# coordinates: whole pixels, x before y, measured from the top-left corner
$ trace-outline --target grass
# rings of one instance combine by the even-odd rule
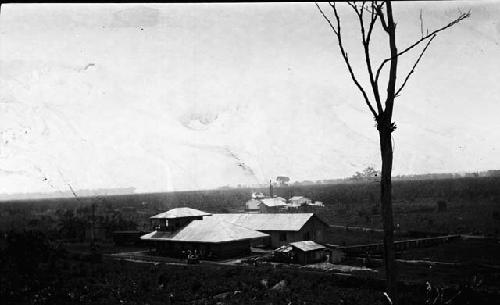
[[[2,280],[1,296],[2,304],[169,304],[168,299],[173,304],[215,304],[220,301],[221,294],[227,294],[224,298],[224,304],[309,304],[382,304],[381,289],[372,283],[354,279],[343,279],[324,273],[276,269],[268,267],[262,268],[253,268],[203,265],[191,266],[173,266],[145,264],[137,264],[121,261],[106,261],[98,263],[79,262],[62,258],[49,267],[44,267],[36,274],[26,277],[16,275],[5,278],[8,273],[3,272],[0,276]],[[282,280],[286,283],[284,289],[276,290],[270,289]],[[406,294],[408,299],[415,297],[415,292],[409,288]]]

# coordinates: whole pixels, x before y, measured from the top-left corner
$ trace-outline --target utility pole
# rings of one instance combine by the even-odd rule
[[[94,232],[95,226],[95,212],[96,204],[94,203],[93,202],[91,206],[92,210],[91,220],[90,237],[90,248],[91,252],[94,252],[96,250],[95,243],[95,230]]]

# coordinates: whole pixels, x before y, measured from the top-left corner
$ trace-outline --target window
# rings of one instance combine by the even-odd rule
[[[287,240],[287,236],[286,232],[280,232],[279,237],[279,241],[285,241]]]
[[[310,232],[308,231],[309,232],[305,232],[303,235],[303,240],[310,240]]]

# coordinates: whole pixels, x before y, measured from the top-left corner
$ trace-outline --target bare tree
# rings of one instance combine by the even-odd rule
[[[391,196],[391,176],[393,159],[392,134],[397,127],[392,120],[394,102],[406,85],[429,46],[439,33],[462,21],[470,16],[470,12],[464,13],[460,12],[459,16],[444,26],[424,34],[422,13],[420,14],[421,30],[421,37],[414,42],[400,51],[396,43],[396,24],[393,17],[391,1],[364,1],[362,2],[346,2],[354,12],[359,22],[363,50],[366,68],[370,85],[371,93],[370,95],[355,74],[347,52],[344,47],[343,41],[341,20],[335,3],[329,3],[328,9],[334,17],[330,17],[316,2],[316,7],[329,26],[336,38],[341,54],[351,78],[355,85],[362,95],[365,103],[374,117],[379,135],[379,142],[382,164],[380,186],[381,208],[384,232],[384,258],[389,301],[397,302],[397,289],[396,285],[397,273],[395,259],[393,214]],[[372,61],[370,47],[372,35],[376,24],[380,25],[383,32],[387,35],[390,53],[379,65],[375,71]],[[398,66],[398,61],[400,57],[415,49],[419,44],[423,46],[411,69],[397,86]],[[382,98],[380,76],[386,64],[390,64],[387,78],[385,99]]]

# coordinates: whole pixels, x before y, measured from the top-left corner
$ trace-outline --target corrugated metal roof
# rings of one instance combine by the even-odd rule
[[[156,231],[142,236],[141,240],[165,240],[185,242],[202,242],[215,243],[260,238],[268,236],[267,234],[236,225],[222,220],[211,217],[207,217],[201,220],[194,220],[186,226],[175,232],[161,231]]]
[[[261,202],[267,206],[272,207],[281,206],[285,206],[287,205],[285,200],[283,198],[279,197],[274,197],[276,198],[266,198],[260,199]]]
[[[292,249],[292,247],[288,245],[284,245],[274,250],[275,252],[286,253],[290,252]]]
[[[214,214],[210,217],[206,218],[214,218],[254,230],[263,231],[299,231],[314,214],[312,213],[272,213],[268,214],[264,213],[255,214],[243,213],[235,213],[233,214]]]
[[[155,215],[149,218],[156,219],[171,219],[185,217],[193,217],[206,216],[210,216],[211,214],[196,209],[186,208],[188,207],[185,207],[181,208],[175,208],[159,214]]]
[[[291,246],[299,249],[305,252],[310,251],[321,249],[325,249],[327,248],[313,241],[297,241],[299,242],[295,242],[288,244]]]

